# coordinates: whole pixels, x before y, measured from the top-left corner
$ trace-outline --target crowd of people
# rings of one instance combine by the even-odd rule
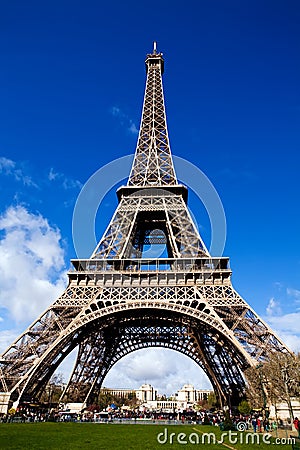
[[[141,422],[146,422],[159,423],[166,422],[170,424],[199,424],[217,426],[224,430],[227,429],[235,429],[241,431],[249,430],[255,433],[271,432],[276,430],[285,426],[282,420],[271,420],[258,414],[252,414],[246,415],[225,413],[222,410],[214,412],[208,410],[196,411],[195,410],[169,413],[161,411],[152,411],[146,410],[142,411],[136,410],[125,410],[118,409],[109,411],[95,412],[91,411],[81,414],[68,412],[46,411],[22,411],[18,412],[14,415],[3,415],[0,419],[1,422],[43,422],[47,421],[64,422],[127,422],[129,421],[134,423]],[[296,417],[293,424],[300,438],[300,420]]]

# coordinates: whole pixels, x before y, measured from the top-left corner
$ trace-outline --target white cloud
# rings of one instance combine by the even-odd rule
[[[0,331],[0,353],[1,353],[7,349],[16,339],[21,333],[21,332],[25,330],[18,330],[14,328],[15,329]]]
[[[296,334],[292,334],[287,332],[279,332],[278,334],[282,340],[287,346],[289,349],[296,353],[300,352],[300,336]]]
[[[80,189],[84,186],[83,185],[80,181],[65,177],[63,181],[62,185],[66,190],[69,189]]]
[[[133,134],[138,134],[139,131],[135,124],[131,121],[130,120],[131,126],[130,124],[129,131]]]
[[[80,181],[72,179],[73,178],[66,177],[63,173],[55,172],[53,168],[51,168],[48,174],[48,180],[52,182],[53,181],[59,181],[64,189],[66,190],[71,189],[81,189],[83,185]]]
[[[286,314],[279,316],[268,317],[268,322],[272,324],[275,328],[283,332],[289,332],[294,333],[298,335],[300,334],[299,324],[300,322],[300,312],[296,312],[292,313]]]
[[[32,180],[30,176],[26,175],[20,167],[18,167],[17,163],[14,161],[5,157],[0,157],[0,173],[5,175],[8,176],[12,176],[14,177],[16,181],[20,181],[26,186],[30,186],[37,187],[37,186]]]
[[[119,118],[121,126],[126,127],[129,132],[135,135],[138,134],[139,131],[132,119],[130,119],[128,115],[123,112],[119,107],[115,106],[113,106],[110,110],[111,114],[115,117]]]
[[[111,109],[111,111],[112,115],[117,116],[123,115],[122,114],[120,108],[119,108],[115,106],[114,105]]]
[[[300,303],[300,290],[295,289],[291,288],[287,288],[287,294],[291,297],[292,297],[295,303]]]
[[[300,312],[295,308],[295,304],[300,303],[300,291],[296,289],[288,288],[285,291],[289,298],[289,302],[287,303],[294,305],[294,311],[292,312],[284,312],[279,301],[274,298],[271,298],[267,306],[266,311],[267,315],[266,320],[273,330],[292,351],[296,352],[300,352],[300,329],[299,325],[300,321]],[[281,283],[276,283],[276,286],[282,291],[285,286]],[[283,306],[286,303],[281,302]]]
[[[5,157],[0,157],[0,173],[9,174],[12,172],[15,167],[15,162]]]
[[[268,316],[272,316],[274,315],[276,316],[282,314],[282,310],[280,306],[280,302],[276,300],[273,298],[271,298],[266,309],[267,314]]]
[[[202,370],[196,363],[186,356],[174,351],[161,348],[149,348],[147,349],[139,350],[128,355],[121,359],[110,371],[104,381],[103,386],[110,387],[120,387],[137,388],[145,382],[150,384],[157,389],[160,394],[172,395],[186,383],[191,383],[197,388],[210,389],[211,385],[208,379]]]
[[[59,178],[59,173],[53,171],[55,170],[52,168],[51,167],[48,175],[48,177],[49,181],[53,181],[53,180],[57,179],[58,176]]]
[[[299,327],[300,319],[300,312],[296,312],[292,313],[275,316],[268,316],[267,320],[269,324],[282,340],[292,351],[296,352],[300,352],[300,331]]]
[[[284,284],[281,282],[275,282],[274,285],[278,290],[282,290],[284,288]]]
[[[31,213],[21,206],[8,208],[0,218],[0,278],[1,282],[0,295],[0,307],[6,310],[8,317],[18,323],[24,323],[36,319],[41,312],[61,293],[65,286],[66,280],[64,272],[64,252],[59,230],[51,227],[46,219],[40,215]]]

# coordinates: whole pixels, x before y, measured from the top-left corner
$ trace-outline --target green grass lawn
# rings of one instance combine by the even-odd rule
[[[179,425],[175,426],[130,424],[126,425],[120,424],[74,423],[0,423],[0,449],[45,450],[57,449],[62,450],[87,449],[91,450],[110,449],[116,450],[121,449],[133,449],[144,450],[170,448],[208,448],[229,449],[267,449],[274,448],[274,441],[270,439],[270,444],[261,441],[259,445],[251,443],[251,439],[248,445],[240,443],[240,432],[238,436],[238,443],[231,443],[228,438],[223,441],[227,445],[207,443],[207,435],[203,437],[203,433],[215,433],[216,439],[220,439],[222,433],[217,427],[197,425]],[[167,429],[167,444],[157,442],[157,434],[162,433],[160,442],[164,442],[166,434],[165,429]],[[291,444],[279,444],[275,448],[292,449]],[[181,441],[187,441],[187,444],[177,442],[178,436]],[[197,443],[197,436],[199,436],[200,444]],[[185,433],[185,435],[179,436],[179,433]],[[189,443],[189,438],[195,443]],[[205,442],[201,443],[202,436]],[[171,436],[171,432],[176,434]]]

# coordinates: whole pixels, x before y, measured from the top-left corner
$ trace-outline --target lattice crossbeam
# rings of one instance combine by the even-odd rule
[[[196,257],[208,255],[208,252],[192,220],[182,196],[177,196],[171,197],[163,190],[159,193],[161,197],[159,199],[152,197],[150,188],[149,194],[139,192],[123,197],[110,223],[99,244],[93,254],[92,258],[124,258],[141,257],[139,251],[134,245],[137,231],[140,227],[140,220],[144,221],[148,220],[152,223],[157,223],[157,226],[162,226],[157,221],[164,225],[167,232],[173,257]]]

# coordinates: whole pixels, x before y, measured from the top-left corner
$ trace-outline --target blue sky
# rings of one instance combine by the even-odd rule
[[[155,39],[165,58],[164,88],[172,153],[198,166],[210,179],[222,200],[227,222],[227,240],[224,254],[231,259],[233,285],[255,310],[269,322],[294,350],[300,349],[300,278],[299,146],[300,140],[300,6],[298,1],[186,1],[162,1],[155,5],[144,2],[49,1],[12,1],[1,4],[0,27],[0,178],[1,182],[0,215],[0,344],[2,351],[63,290],[70,258],[76,257],[71,236],[73,208],[81,188],[96,170],[116,159],[134,152],[140,119],[145,79],[144,59]],[[154,374],[136,371],[135,384],[150,380],[162,389],[172,390],[182,366],[171,370],[172,358],[156,351],[157,359],[166,370],[165,379],[154,379]],[[210,225],[206,212],[195,197],[190,195],[190,205],[205,242],[209,247]],[[116,205],[116,198],[113,189],[103,201],[98,217],[96,234],[99,239]],[[110,382],[123,386],[133,383],[132,373],[123,383],[118,379],[117,366]],[[137,367],[150,358],[137,353],[132,356]],[[198,373],[194,366],[189,366],[190,380],[196,384]],[[120,363],[123,371],[131,365],[125,359]]]

